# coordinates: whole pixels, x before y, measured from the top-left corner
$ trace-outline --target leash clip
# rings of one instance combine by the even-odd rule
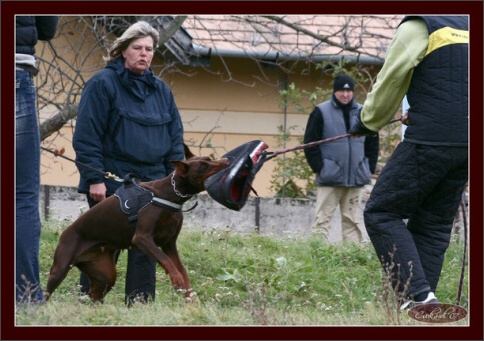
[[[105,172],[104,174],[105,178],[112,179],[118,182],[124,182],[124,180],[120,178],[116,175],[109,172]]]

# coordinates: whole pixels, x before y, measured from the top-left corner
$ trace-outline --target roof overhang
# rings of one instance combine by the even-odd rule
[[[248,58],[263,61],[271,61],[275,62],[280,61],[300,61],[304,60],[317,63],[324,62],[339,62],[343,59],[347,62],[353,64],[376,65],[383,65],[384,59],[365,56],[342,55],[312,54],[303,54],[299,53],[289,54],[273,51],[265,52],[241,50],[216,49],[200,46],[193,43],[193,53],[190,58],[191,62],[191,66],[209,65],[209,58],[213,56],[231,58]]]

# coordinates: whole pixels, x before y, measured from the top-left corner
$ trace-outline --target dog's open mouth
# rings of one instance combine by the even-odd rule
[[[226,153],[222,158],[227,158],[230,162],[230,166],[206,179],[204,183],[206,189],[210,196],[219,203],[230,209],[238,211],[245,205],[249,194],[253,188],[251,186],[256,174],[261,168],[266,156],[264,150],[268,148],[267,144],[260,140],[255,140],[244,144]]]

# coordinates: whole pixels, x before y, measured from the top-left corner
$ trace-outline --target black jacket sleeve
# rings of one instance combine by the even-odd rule
[[[373,135],[375,132],[367,128],[361,121],[361,114],[362,108],[360,108],[356,120],[349,130],[349,133],[353,135],[359,135],[357,136],[364,135]]]
[[[316,107],[310,115],[307,124],[305,132],[304,137],[303,143],[308,143],[321,140],[322,133],[323,127],[323,121],[321,111]],[[322,168],[322,157],[321,152],[319,146],[304,148],[304,153],[308,164],[314,173],[319,173]]]
[[[54,38],[56,31],[59,19],[59,17],[57,16],[35,16],[37,31],[39,40],[48,41]]]
[[[377,132],[372,134],[365,137],[365,156],[368,158],[369,162],[369,167],[372,174],[376,173],[375,172],[379,154],[379,133]]]

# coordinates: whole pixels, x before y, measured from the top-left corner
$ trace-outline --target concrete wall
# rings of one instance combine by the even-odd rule
[[[205,191],[184,204],[185,211],[190,208],[198,201],[198,205],[194,210],[184,213],[184,229],[188,230],[193,229],[212,231],[219,233],[230,232],[245,233],[260,233],[264,235],[273,235],[291,237],[305,237],[309,235],[314,215],[315,199],[291,199],[250,197],[244,207],[239,212],[228,209],[211,198]],[[74,220],[87,210],[88,206],[85,195],[77,193],[76,187],[50,186],[42,185],[41,190],[40,210],[44,216],[47,212],[50,218],[61,220]],[[333,218],[330,240],[336,242],[341,239],[339,210],[337,209]],[[360,209],[361,213],[369,188],[363,190],[362,203]],[[361,219],[361,227],[366,238],[366,232]]]

